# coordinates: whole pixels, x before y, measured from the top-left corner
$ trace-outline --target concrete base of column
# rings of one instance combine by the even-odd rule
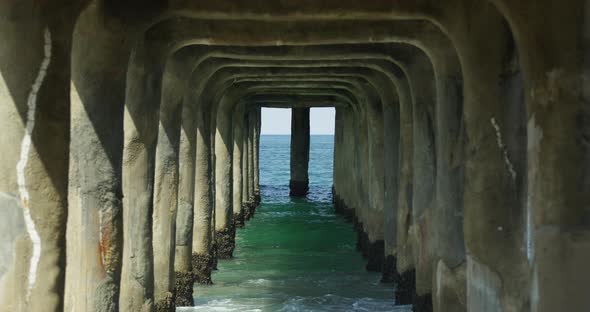
[[[406,305],[413,304],[414,299],[416,290],[415,279],[415,270],[409,270],[400,274],[400,277],[396,284],[395,299],[395,303],[398,305]]]
[[[256,210],[259,205],[259,201],[257,201],[256,196],[257,195],[253,195],[250,199],[251,206],[252,214],[251,212],[252,216],[253,216]]]
[[[333,194],[333,199],[336,213],[341,215],[348,221],[354,223],[354,229],[357,234],[357,242],[356,246],[357,248],[367,260],[366,270],[370,271],[379,272],[384,272],[385,264],[385,248],[383,240],[378,240],[374,242],[370,242],[368,234],[364,230],[363,224],[359,222],[357,217],[354,214],[354,210],[347,207],[337,194]],[[395,272],[395,263],[392,268]]]
[[[168,292],[164,298],[155,303],[155,312],[174,312],[175,310],[175,297],[173,293]]]
[[[354,218],[354,211],[348,207],[346,205],[339,195],[334,193],[333,195],[333,199],[335,211],[338,214],[343,216],[348,222],[352,222]]]
[[[212,246],[212,267],[211,265],[212,270],[217,270],[218,258],[218,247],[216,243],[215,242]]]
[[[432,294],[428,293],[429,294],[419,295],[416,292],[416,275],[415,270],[409,270],[400,274],[399,280],[396,284],[395,299],[395,303],[398,305],[412,305],[412,311],[419,312],[433,312],[432,298]]]
[[[253,216],[255,212],[256,205],[252,202],[246,202],[243,204],[244,218],[246,220],[250,220]]]
[[[399,279],[400,275],[397,271],[397,259],[395,256],[389,255],[385,257],[383,265],[381,282],[384,283],[396,283]]]
[[[230,227],[222,231],[217,231],[216,233],[217,255],[218,259],[229,259],[233,257],[233,253],[235,246],[235,228],[232,223]]]
[[[261,197],[260,192],[259,190],[255,190],[254,201],[257,206],[259,205],[261,201]]]
[[[203,284],[207,285],[212,284],[211,277],[211,272],[214,266],[214,259],[213,255],[209,254],[192,254],[192,266],[193,272],[192,272],[194,283]]]
[[[193,287],[195,282],[195,278],[193,272],[175,272],[175,307],[189,307],[194,306],[193,293]]]
[[[234,224],[235,228],[243,228],[245,224],[245,220],[244,213],[242,212],[243,213],[234,214],[233,216]],[[243,211],[245,210],[241,210]]]
[[[412,309],[413,312],[432,312],[433,310],[432,299],[432,295],[430,293],[420,296],[416,295],[414,299],[414,301]]]
[[[452,268],[447,267],[443,261],[439,259],[437,266],[437,268],[434,279],[438,282],[433,283],[433,306],[437,308],[436,311],[450,311],[465,312],[467,311],[466,302],[466,271],[467,263],[465,262],[451,269]]]
[[[357,223],[357,249],[362,252],[363,256],[367,259],[366,270],[374,272],[382,272],[383,268],[384,258],[384,240],[378,240],[374,242],[370,241],[367,233],[363,229],[362,223]]]
[[[309,188],[309,182],[308,180],[304,181],[298,181],[290,180],[290,196],[299,197],[304,197],[308,194]]]

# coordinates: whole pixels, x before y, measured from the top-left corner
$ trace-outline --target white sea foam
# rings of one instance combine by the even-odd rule
[[[267,285],[271,284],[271,281],[266,279],[251,279],[253,280],[249,280],[245,283],[251,284],[258,285]]]

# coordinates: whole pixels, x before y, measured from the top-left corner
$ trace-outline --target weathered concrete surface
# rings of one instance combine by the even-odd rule
[[[309,118],[310,108],[293,108],[291,118],[291,142],[290,146],[291,150],[290,165],[290,169],[291,175],[289,184],[290,188],[290,196],[302,197],[307,195],[309,188],[308,168],[309,162],[310,131]]]
[[[260,145],[261,125],[262,121],[261,108],[257,106],[256,111],[256,124],[254,130],[255,130],[254,141],[254,145],[253,149],[254,155],[254,195],[255,205],[259,205],[261,201],[260,190],[260,169],[259,165],[260,161],[259,153],[260,149]]]
[[[121,284],[120,311],[151,311],[154,307],[154,280],[152,224],[155,156],[158,133],[159,101],[161,97],[162,77],[162,65],[150,58],[148,47],[139,44],[133,50],[127,75],[128,86],[126,96],[124,124],[123,183],[124,239],[123,260]]]
[[[194,305],[193,294],[193,289],[195,281],[195,277],[193,272],[178,272],[177,270],[175,277],[175,288],[174,292],[175,296],[175,300],[174,305],[177,307],[185,307]]]
[[[0,4],[0,36],[2,43],[0,50],[0,115],[2,132],[0,143],[4,152],[0,157],[0,209],[5,217],[1,219],[0,226],[5,233],[0,253],[0,311],[62,311],[64,302],[66,218],[67,212],[69,139],[70,122],[69,118],[70,106],[69,92],[72,32],[79,9],[57,1],[52,5],[28,2],[17,3],[7,2]]]
[[[436,267],[434,276],[432,298],[434,311],[467,311],[466,302],[466,276],[465,265],[464,265],[451,269],[446,266],[443,260],[439,260]]]
[[[241,183],[242,188],[241,209],[243,211],[245,220],[249,220],[253,216],[254,212],[253,205],[249,200],[249,191],[250,191],[248,175],[250,162],[248,157],[249,143],[248,139],[250,127],[249,126],[249,118],[247,118],[247,115],[244,115],[243,130],[242,144],[241,151],[242,149],[241,160],[242,167],[241,172]]]
[[[233,140],[233,178],[233,205],[234,209],[233,214],[233,218],[235,227],[244,227],[244,214],[245,214],[242,195],[244,187],[242,183],[243,171],[242,163],[243,153],[244,139],[243,135],[244,131],[245,120],[243,111],[239,111],[237,110],[234,116]]]
[[[122,183],[123,124],[126,78],[126,71],[131,47],[126,41],[126,28],[117,17],[110,16],[94,3],[86,9],[79,18],[74,35],[72,50],[71,123],[69,192],[68,199],[69,203],[67,233],[67,256],[65,302],[64,311],[118,311],[123,238]],[[103,21],[109,21],[111,27],[103,28]],[[97,248],[101,253],[97,258]]]
[[[192,265],[194,211],[196,146],[196,112],[194,107],[188,101],[183,101],[182,116],[182,127],[180,139],[179,154],[179,171],[178,204],[176,219],[175,255],[174,261],[175,281],[175,292],[176,306],[193,306],[193,291],[194,277]]]
[[[247,112],[247,114],[249,120],[248,125],[249,128],[247,141],[248,139],[248,170],[247,174],[248,184],[248,199],[255,208],[256,206],[255,197],[254,174],[254,166],[255,160],[254,147],[255,135],[255,130],[257,123],[257,113],[255,110],[251,110]]]
[[[203,261],[195,261],[201,259],[212,259],[214,250],[213,241],[214,221],[212,217],[214,201],[213,189],[211,148],[210,144],[211,140],[211,136],[205,112],[197,108],[196,120],[197,126],[196,137],[195,188],[193,234],[192,249],[193,253],[192,258],[192,269],[195,275],[196,282],[210,281],[210,277],[212,265],[211,260]]]
[[[215,261],[215,231],[221,255],[231,254],[234,219],[241,206],[251,211],[258,201],[258,112],[240,140],[232,139],[240,99],[290,95],[298,99],[330,97],[339,105],[334,174],[335,207],[355,222],[360,244],[372,270],[380,270],[384,263],[384,279],[398,282],[399,296],[419,310],[434,310],[515,311],[585,310],[590,304],[583,287],[590,278],[587,271],[589,179],[588,136],[590,5],[584,0],[555,4],[550,0],[434,1],[309,1],[296,4],[219,1],[172,1],[168,3],[116,4],[96,0],[91,3],[44,3],[32,1],[0,3],[0,103],[3,135],[0,144],[7,151],[0,156],[0,204],[8,222],[0,259],[0,310],[55,311],[66,310],[116,310],[118,300],[123,311],[153,310],[160,282],[172,279],[170,265],[178,255],[180,272],[191,270],[205,282]],[[185,98],[196,111],[197,145],[195,189],[193,225],[177,222],[183,233],[172,252],[172,235],[174,218],[159,218],[158,202],[165,202],[152,191],[175,190],[175,182],[159,184],[156,137],[177,137],[178,126],[167,136],[157,126],[165,61],[179,50],[190,51],[179,81],[191,80],[174,93]],[[79,7],[96,13],[81,16],[71,45],[73,27]],[[190,210],[190,186],[178,206]],[[124,210],[124,243],[120,239],[121,195]],[[27,163],[17,180],[15,170],[23,155]],[[123,245],[123,278],[119,281],[121,249]],[[36,117],[34,131],[25,131],[32,123],[28,115]],[[168,259],[167,265],[153,264],[155,258]],[[163,219],[168,226],[164,232],[156,230]],[[193,227],[192,249],[186,240]],[[127,37],[126,27],[134,28],[134,36]],[[128,109],[121,120],[123,99]],[[180,288],[188,292],[189,277]],[[168,274],[153,273],[168,266]],[[129,63],[129,46],[136,45]],[[27,114],[37,102],[36,114]],[[64,263],[68,263],[64,290]],[[259,103],[243,108],[246,113]],[[242,199],[233,197],[241,189]],[[242,169],[231,167],[241,161]],[[117,300],[119,285],[123,296]]]
[[[215,147],[215,239],[217,246],[217,254],[219,258],[231,258],[235,242],[235,228],[233,223],[232,180],[232,151],[233,147],[232,136],[232,111],[229,105],[220,105],[216,118]]]
[[[153,225],[154,285],[154,299],[157,311],[174,311],[174,279],[175,275],[174,266],[175,261],[176,221],[178,204],[179,168],[179,157],[180,135],[182,115],[182,97],[179,93],[179,86],[182,86],[182,81],[179,81],[176,67],[182,65],[177,63],[173,58],[167,65],[164,74],[160,112],[160,119],[155,160],[154,199],[154,207],[152,219]]]

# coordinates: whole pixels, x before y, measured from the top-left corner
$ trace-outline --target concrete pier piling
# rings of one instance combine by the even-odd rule
[[[28,0],[0,2],[0,239],[0,311],[173,311],[175,306],[193,305],[193,283],[212,283],[211,272],[218,260],[233,258],[236,228],[246,227],[261,201],[260,142],[263,107],[292,109],[289,195],[304,198],[309,190],[310,107],[335,107],[333,198],[336,211],[354,224],[367,270],[381,272],[383,282],[396,284],[398,303],[414,305],[414,311],[590,311],[590,299],[585,290],[590,278],[590,108],[590,1],[509,0],[395,1],[304,1],[295,3],[218,0],[117,2],[101,0],[51,1]]]

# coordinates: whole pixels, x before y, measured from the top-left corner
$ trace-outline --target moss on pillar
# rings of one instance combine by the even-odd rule
[[[261,200],[260,190],[256,189],[258,190],[255,190],[254,197],[255,204],[258,205],[260,204]]]
[[[254,215],[256,208],[259,205],[254,201],[249,201],[244,203],[243,202],[244,219],[246,220],[250,220]]]
[[[235,228],[232,223],[228,228],[221,231],[216,232],[217,256],[220,259],[228,259],[233,257],[233,253],[235,246]]]
[[[186,307],[194,305],[193,296],[193,288],[195,281],[195,276],[193,272],[175,272],[175,307]]]
[[[174,312],[175,310],[175,297],[173,293],[167,292],[163,298],[155,303],[155,311],[158,312]]]
[[[193,279],[194,283],[203,284],[207,285],[212,284],[211,276],[211,272],[215,266],[214,261],[215,257],[211,254],[192,254],[192,266],[193,272],[192,270]]]
[[[240,212],[233,215],[234,225],[235,228],[243,228],[245,224],[245,221],[244,212]]]

